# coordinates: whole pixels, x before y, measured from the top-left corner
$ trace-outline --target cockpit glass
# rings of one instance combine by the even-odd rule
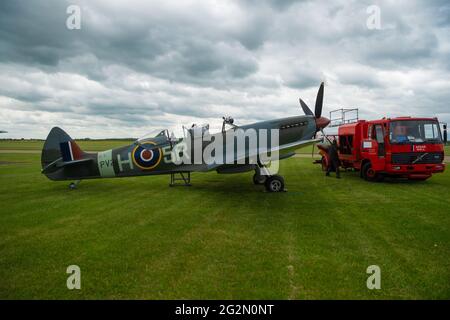
[[[168,130],[164,129],[164,130],[157,129],[159,130],[154,130],[137,139],[136,142],[140,143],[147,140],[155,140],[162,141],[167,140],[169,139],[169,135]]]

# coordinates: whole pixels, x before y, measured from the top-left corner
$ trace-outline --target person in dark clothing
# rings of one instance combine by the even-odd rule
[[[330,176],[330,171],[335,171],[336,173],[336,178],[340,179],[340,172],[339,168],[340,164],[338,153],[338,149],[336,140],[334,140],[330,146],[327,151],[329,160],[326,173],[326,176]]]

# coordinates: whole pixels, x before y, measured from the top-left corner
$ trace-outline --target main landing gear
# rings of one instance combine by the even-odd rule
[[[271,175],[267,168],[263,167],[257,167],[253,176],[253,183],[257,185],[262,185],[263,183],[267,192],[281,192],[286,191],[285,189],[285,185],[283,177],[279,175]]]

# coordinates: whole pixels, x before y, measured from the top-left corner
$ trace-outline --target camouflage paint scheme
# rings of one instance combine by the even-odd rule
[[[171,141],[163,131],[154,137],[125,146],[96,153],[88,153],[77,149],[78,158],[72,161],[64,162],[62,158],[60,144],[66,142],[72,142],[72,148],[79,148],[72,139],[60,128],[54,127],[49,134],[43,148],[41,161],[44,174],[51,180],[77,180],[99,178],[123,177],[160,174],[169,174],[175,172],[199,172],[215,170],[221,173],[233,173],[254,170],[256,165],[249,165],[237,164],[238,157],[236,153],[234,164],[221,164],[209,165],[205,163],[197,164],[175,164],[173,158],[178,150],[182,150],[179,146],[186,142],[184,138]],[[261,129],[279,129],[280,160],[293,155],[293,151],[301,146],[318,142],[314,138],[316,131],[316,124],[314,116],[306,115],[261,122],[249,125],[237,127],[244,130],[251,128],[257,132]],[[151,152],[151,162],[146,164],[139,161],[139,154],[146,150]],[[222,134],[223,143],[227,144],[226,137],[228,131],[211,134],[212,138]],[[246,156],[256,150],[250,150],[246,143]],[[209,143],[204,142],[202,146],[202,155],[204,149]]]

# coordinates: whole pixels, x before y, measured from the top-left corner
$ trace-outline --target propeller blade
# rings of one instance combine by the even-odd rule
[[[324,90],[324,83],[322,82],[318,91],[315,106],[315,116],[316,118],[320,118],[322,113],[323,102]]]
[[[311,110],[302,99],[299,99],[300,104],[305,114],[306,115],[310,115],[314,116],[314,114]]]
[[[332,141],[327,137],[329,136],[326,136],[323,130],[324,129],[320,129],[320,130],[322,134],[324,139],[325,137],[326,141],[327,139],[329,143],[332,144]]]

